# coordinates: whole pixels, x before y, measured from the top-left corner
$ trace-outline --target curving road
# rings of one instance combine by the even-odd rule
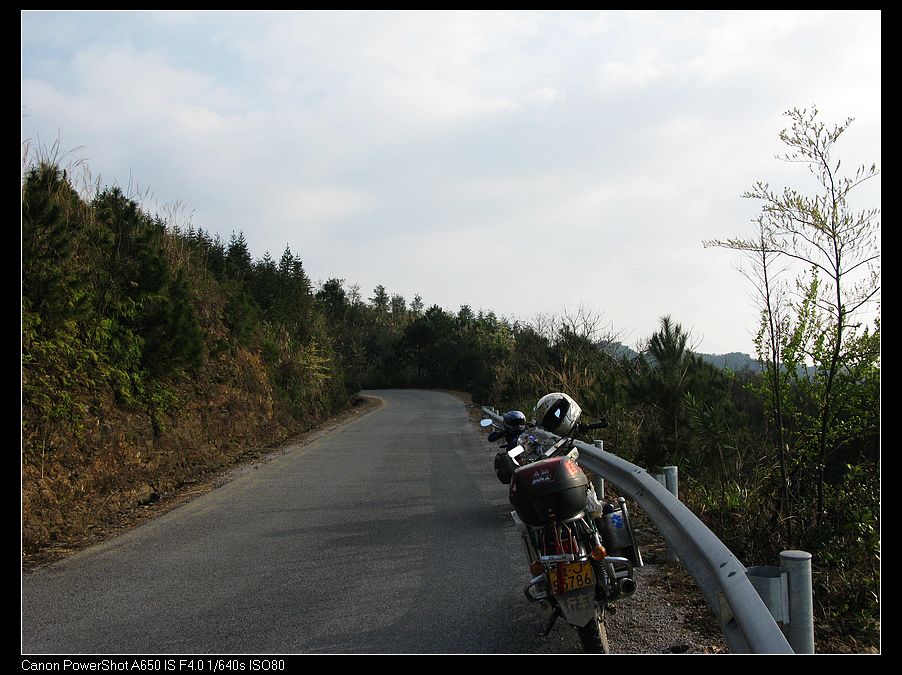
[[[560,621],[548,637],[539,637],[540,615],[521,593],[527,577],[521,545],[510,518],[506,489],[492,473],[493,448],[470,422],[463,402],[440,391],[368,391],[385,402],[379,409],[303,446],[298,446],[240,473],[233,481],[130,532],[22,577],[22,652],[29,654],[127,654],[475,653],[579,652],[575,631]]]

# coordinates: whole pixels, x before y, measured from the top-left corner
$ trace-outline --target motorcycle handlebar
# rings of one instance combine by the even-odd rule
[[[606,428],[610,425],[607,420],[603,418],[603,419],[598,422],[590,424],[579,424],[578,429],[582,432],[597,429]]]

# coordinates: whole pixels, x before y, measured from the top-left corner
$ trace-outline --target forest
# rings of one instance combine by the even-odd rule
[[[879,302],[879,225],[876,211],[852,212],[845,197],[877,170],[867,166],[844,178],[829,153],[848,123],[828,129],[809,111],[789,112],[792,126],[781,135],[793,160],[807,162],[825,190],[812,197],[758,183],[746,196],[762,203],[753,237],[706,242],[706,246],[742,252],[752,263],[750,278],[762,309],[756,368],[734,371],[715,366],[693,352],[691,338],[675,317],[665,316],[637,352],[625,348],[602,314],[585,308],[523,321],[464,306],[452,311],[378,287],[365,294],[351,279],[309,280],[297,249],[254,260],[243,232],[224,239],[200,227],[175,225],[143,210],[138,200],[116,187],[77,188],[72,168],[47,159],[29,163],[22,176],[21,381],[22,558],[62,548],[127,511],[243,458],[251,449],[276,445],[349,407],[363,388],[437,387],[469,392],[474,403],[530,412],[539,396],[550,391],[566,391],[580,403],[588,420],[606,417],[605,449],[650,470],[669,464],[680,466],[680,497],[746,565],[774,565],[783,549],[800,549],[813,553],[818,651],[863,652],[880,648],[880,322],[862,324],[857,311]],[[794,278],[774,273],[786,258],[802,264]]]

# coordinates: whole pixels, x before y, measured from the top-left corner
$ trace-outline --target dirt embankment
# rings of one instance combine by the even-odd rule
[[[54,449],[38,456],[22,457],[22,564],[24,570],[55,560],[174,507],[227,481],[229,469],[264,458],[289,439],[301,442],[381,404],[376,399],[357,397],[347,409],[335,417],[312,418],[306,422],[295,421],[273,392],[259,356],[246,350],[212,361],[199,378],[181,383],[176,392],[181,403],[162,419],[153,420],[144,412],[132,410],[102,393],[92,399],[78,436],[57,435],[48,445]]]

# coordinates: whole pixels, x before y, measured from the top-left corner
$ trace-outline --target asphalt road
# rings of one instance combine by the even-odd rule
[[[521,544],[510,518],[506,487],[497,481],[491,467],[495,449],[468,419],[465,405],[451,394],[427,391],[377,391],[385,405],[305,446],[298,446],[245,470],[225,485],[116,538],[22,577],[22,652],[28,654],[534,653],[580,652],[575,632],[561,620],[548,637],[539,637],[540,615],[521,592],[528,578]]]

